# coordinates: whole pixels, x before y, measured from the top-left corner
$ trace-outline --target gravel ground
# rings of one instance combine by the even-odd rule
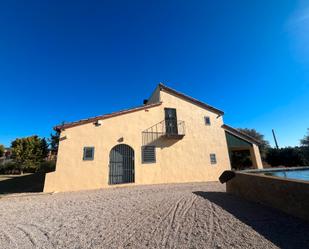
[[[305,222],[264,206],[242,200],[225,193],[224,185],[217,183],[197,183],[189,184],[142,186],[57,194],[4,198],[0,200],[0,249],[45,248],[279,248],[309,248],[309,223]]]

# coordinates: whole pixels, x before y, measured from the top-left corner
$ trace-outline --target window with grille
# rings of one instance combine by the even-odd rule
[[[142,148],[142,162],[145,163],[155,163],[156,161],[155,146],[145,146],[143,147]]]
[[[211,164],[216,164],[217,163],[216,154],[210,154],[210,160]]]
[[[83,160],[93,160],[94,158],[94,147],[84,147],[83,156]]]
[[[210,117],[209,116],[206,116],[204,117],[205,125],[211,125]]]

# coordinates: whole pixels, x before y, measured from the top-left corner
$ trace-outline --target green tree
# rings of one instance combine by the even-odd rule
[[[307,165],[309,165],[309,127],[307,130],[307,133],[304,137],[300,142],[301,142],[301,152],[304,158],[306,166]]]
[[[54,134],[52,133],[50,134],[50,138],[48,140],[51,151],[55,154],[57,154],[58,150],[59,140],[60,134],[57,130]]]
[[[41,140],[39,145],[40,151],[40,158],[43,160],[48,156],[49,148],[48,149],[49,146],[45,138],[44,138],[42,139]]]
[[[5,148],[4,146],[0,144],[0,156],[1,158],[4,154]]]
[[[48,152],[48,145],[44,137],[43,140],[37,136],[29,137],[18,139],[12,142],[12,157],[17,166],[22,174],[25,170],[34,172],[38,170],[40,165],[44,160],[47,156]]]
[[[252,165],[252,161],[250,155],[250,151],[248,150],[244,150],[240,151],[231,151],[231,165],[233,169],[242,170],[248,168],[250,168]]]
[[[278,149],[274,148],[271,148],[268,150],[266,159],[268,163],[272,166],[291,166],[289,167],[296,166],[303,166],[307,163],[306,162],[301,150],[301,147],[285,147],[287,148],[282,148]]]
[[[242,128],[238,128],[238,130],[254,138],[259,141],[260,144],[259,147],[262,159],[265,160],[266,158],[266,154],[268,150],[270,147],[269,142],[265,139],[263,134],[260,133],[254,129]]]
[[[307,136],[306,134],[302,140],[301,138],[301,145],[307,147],[309,147],[309,127],[307,130]]]

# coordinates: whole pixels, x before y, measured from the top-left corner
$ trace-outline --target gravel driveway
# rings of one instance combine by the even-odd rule
[[[309,244],[309,223],[300,220],[266,207],[242,200],[224,193],[224,185],[217,183],[140,186],[90,191],[21,197],[4,198],[0,200],[0,249],[45,248],[279,248],[306,248]]]

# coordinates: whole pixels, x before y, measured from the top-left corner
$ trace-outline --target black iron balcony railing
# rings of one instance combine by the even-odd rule
[[[142,132],[143,144],[144,145],[150,144],[156,140],[162,137],[170,139],[181,139],[184,137],[185,133],[185,122],[180,120],[168,120],[166,119],[154,125],[147,129]]]

